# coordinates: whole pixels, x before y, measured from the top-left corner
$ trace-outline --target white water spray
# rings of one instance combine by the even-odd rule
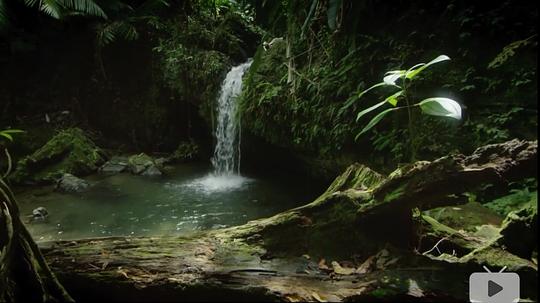
[[[253,62],[250,58],[246,63],[233,67],[228,73],[222,84],[219,98],[217,104],[218,108],[217,123],[215,131],[216,145],[213,157],[211,161],[214,167],[214,171],[215,175],[227,175],[240,174],[240,125],[237,113],[237,99],[242,90],[242,78],[244,74]]]
[[[211,161],[215,170],[211,174],[187,184],[187,186],[201,192],[210,193],[226,191],[240,188],[251,181],[251,180],[240,175],[240,145],[241,141],[240,130],[240,120],[237,114],[238,105],[237,100],[242,90],[242,77],[253,61],[250,59],[245,63],[234,67],[227,73],[226,77],[222,83],[219,98],[217,102],[217,123],[215,131],[216,143],[214,154]]]

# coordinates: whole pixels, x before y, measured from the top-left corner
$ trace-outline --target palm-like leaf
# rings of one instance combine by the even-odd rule
[[[39,10],[48,15],[56,19],[60,19],[63,14],[62,13],[63,7],[55,0],[42,0],[40,4]]]
[[[5,0],[0,0],[0,30],[6,26],[9,22],[8,21],[9,19],[7,11],[5,4]]]

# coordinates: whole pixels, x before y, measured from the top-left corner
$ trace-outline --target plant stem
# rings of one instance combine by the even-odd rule
[[[412,162],[416,160],[416,149],[414,139],[414,131],[412,117],[411,105],[410,105],[408,93],[408,83],[404,83],[403,85],[404,97],[407,107],[408,119],[408,127],[410,144],[411,156],[410,160]]]

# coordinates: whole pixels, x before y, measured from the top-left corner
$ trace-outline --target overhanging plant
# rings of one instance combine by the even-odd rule
[[[383,101],[361,111],[357,114],[356,121],[360,121],[367,114],[379,109],[383,109],[386,104],[390,107],[381,111],[371,119],[357,135],[357,139],[376,125],[389,113],[395,111],[405,109],[408,111],[409,133],[411,137],[411,145],[413,140],[412,111],[415,108],[419,108],[422,113],[429,115],[447,117],[454,119],[460,120],[462,116],[462,110],[460,104],[452,99],[444,97],[432,97],[426,98],[416,103],[412,103],[410,99],[409,89],[412,82],[417,79],[419,74],[427,68],[434,64],[441,62],[451,60],[447,55],[441,55],[427,63],[419,63],[406,70],[394,70],[386,72],[382,82],[378,83],[359,93],[354,100],[358,100],[370,91],[376,88],[386,86],[393,87],[398,91],[386,97]],[[415,158],[414,147],[412,158]]]

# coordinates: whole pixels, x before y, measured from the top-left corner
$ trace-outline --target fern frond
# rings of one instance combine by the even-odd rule
[[[60,18],[62,14],[62,8],[56,0],[42,0],[39,9],[44,13],[56,19],[60,19]]]
[[[167,0],[147,0],[135,9],[135,15],[138,16],[144,16],[149,15],[160,9],[164,8],[169,6],[169,1]]]
[[[68,10],[72,10],[83,13],[87,15],[99,17],[107,19],[107,16],[101,7],[91,0],[56,0],[52,1],[59,4],[63,7]]]
[[[0,0],[0,31],[9,24],[9,19],[6,6],[5,4],[5,0]]]

